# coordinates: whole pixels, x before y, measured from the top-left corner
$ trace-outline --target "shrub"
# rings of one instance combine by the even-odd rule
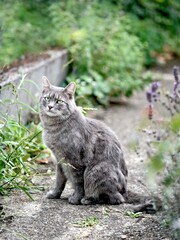
[[[77,82],[84,87],[86,87],[86,90],[78,90],[78,96],[84,91],[84,99],[91,97],[95,102],[106,105],[108,102],[110,97],[122,94],[130,96],[134,90],[142,87],[144,83],[140,75],[142,71],[144,61],[143,46],[137,37],[127,32],[126,28],[121,20],[121,16],[117,7],[111,4],[101,4],[96,1],[85,3],[87,1],[70,1],[62,1],[51,5],[50,10],[51,17],[55,27],[54,34],[60,45],[64,45],[69,48],[71,57],[73,62],[72,67],[72,73],[68,79],[70,81],[77,78]]]
[[[1,35],[0,40],[0,67],[6,65],[28,53],[38,53],[43,50],[50,47],[64,47],[68,48],[70,58],[69,62],[70,66],[68,81],[76,80],[84,89],[78,88],[77,92],[79,104],[86,104],[91,105],[98,104],[107,105],[111,96],[115,97],[121,94],[129,96],[137,89],[142,87],[147,81],[141,75],[144,65],[151,66],[158,58],[160,61],[169,60],[174,52],[179,55],[179,27],[178,0],[168,1],[123,1],[111,0],[107,1],[91,0],[93,1],[77,0],[56,0],[52,1],[48,0],[13,1],[11,0],[0,2],[0,31]]]
[[[164,61],[171,59],[172,52],[177,55],[180,55],[179,49],[180,39],[179,41],[180,27],[180,16],[179,12],[180,8],[179,0],[173,0],[151,1],[129,0],[130,1],[121,0],[122,5],[125,12],[129,14],[127,16],[132,17],[131,25],[133,27],[129,30],[134,34],[139,37],[140,41],[146,45],[146,51],[145,49],[146,57],[146,65],[149,66],[157,62],[158,55],[160,56],[159,60]]]
[[[35,53],[39,52],[43,49],[47,48],[48,44],[48,38],[50,34],[51,25],[46,16],[47,15],[46,11],[47,9],[46,5],[44,5],[42,1],[38,4],[30,4],[34,1],[15,1],[10,0],[6,1],[1,1],[0,4],[1,11],[0,12],[1,37],[0,42],[0,67],[10,63],[28,53]]]

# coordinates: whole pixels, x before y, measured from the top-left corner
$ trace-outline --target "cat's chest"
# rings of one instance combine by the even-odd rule
[[[54,153],[63,153],[66,155],[70,155],[70,154],[74,155],[74,153],[79,152],[79,149],[81,149],[83,144],[83,139],[80,133],[76,131],[77,132],[71,131],[68,132],[66,131],[53,132],[49,131],[44,131],[43,137],[46,144]]]

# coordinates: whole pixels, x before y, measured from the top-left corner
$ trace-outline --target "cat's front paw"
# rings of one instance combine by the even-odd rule
[[[70,204],[77,205],[81,204],[81,198],[74,195],[71,195],[68,199],[68,201]]]
[[[59,199],[61,195],[61,192],[55,191],[56,190],[51,190],[47,193],[46,197],[49,199]]]
[[[92,197],[87,197],[89,198],[85,197],[81,199],[81,204],[86,205],[93,205],[97,203],[98,203],[97,199],[96,199]]]

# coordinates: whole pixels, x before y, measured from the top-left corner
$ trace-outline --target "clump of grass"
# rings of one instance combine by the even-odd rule
[[[0,194],[6,194],[10,190],[15,188],[20,189],[26,192],[31,186],[31,180],[32,174],[35,170],[34,165],[37,158],[43,153],[43,149],[45,148],[41,142],[41,133],[42,131],[40,125],[30,124],[32,125],[26,126],[22,125],[12,118],[8,117],[7,119],[1,120],[0,125],[0,160],[1,158],[0,165]]]
[[[42,128],[40,124],[30,123],[27,125],[22,123],[22,107],[20,107],[19,94],[22,89],[23,91],[23,81],[25,81],[24,76],[17,87],[13,86],[12,95],[15,95],[15,99],[13,100],[14,106],[16,106],[17,112],[17,116],[12,117],[1,111],[0,114],[1,115],[0,122],[0,195],[6,194],[12,189],[19,189],[24,191],[30,197],[29,191],[33,186],[31,179],[36,172],[36,162],[39,158],[43,158],[45,153],[47,155],[44,151],[45,147],[42,142]],[[7,101],[5,98],[5,104],[12,104],[12,100]],[[29,106],[29,110],[33,108]]]
[[[143,213],[141,212],[136,212],[136,213],[129,211],[128,212],[127,210],[126,215],[132,218],[139,218],[143,216]]]
[[[87,227],[93,227],[93,226],[98,224],[99,223],[99,219],[98,218],[94,216],[91,216],[87,218],[86,219],[75,222],[74,223],[75,226],[82,227],[82,228]]]

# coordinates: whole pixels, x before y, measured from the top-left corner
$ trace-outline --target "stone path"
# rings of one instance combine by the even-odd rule
[[[32,201],[22,193],[18,192],[12,192],[11,196],[2,198],[3,203],[9,216],[14,216],[6,219],[6,222],[0,222],[1,226],[0,235],[0,240],[19,240],[23,239],[30,240],[73,240],[80,239],[99,240],[103,239],[107,240],[114,239],[141,240],[171,240],[166,230],[162,225],[163,214],[161,211],[154,215],[144,214],[138,218],[134,218],[128,215],[127,211],[131,209],[131,205],[125,204],[118,206],[99,205],[89,206],[75,206],[68,204],[67,199],[72,190],[69,184],[62,195],[62,199],[56,200],[49,200],[45,198],[45,192],[34,192],[32,195],[35,201]],[[136,192],[148,195],[148,189],[140,183],[145,181],[145,163],[136,154],[128,148],[128,144],[136,130],[143,115],[146,102],[144,93],[140,92],[135,94],[128,102],[125,101],[120,104],[111,106],[108,110],[98,111],[98,117],[103,118],[102,120],[115,131],[122,143],[129,172],[129,188]],[[52,186],[53,176],[41,176],[34,180],[44,186]],[[52,168],[52,166],[47,167]]]

